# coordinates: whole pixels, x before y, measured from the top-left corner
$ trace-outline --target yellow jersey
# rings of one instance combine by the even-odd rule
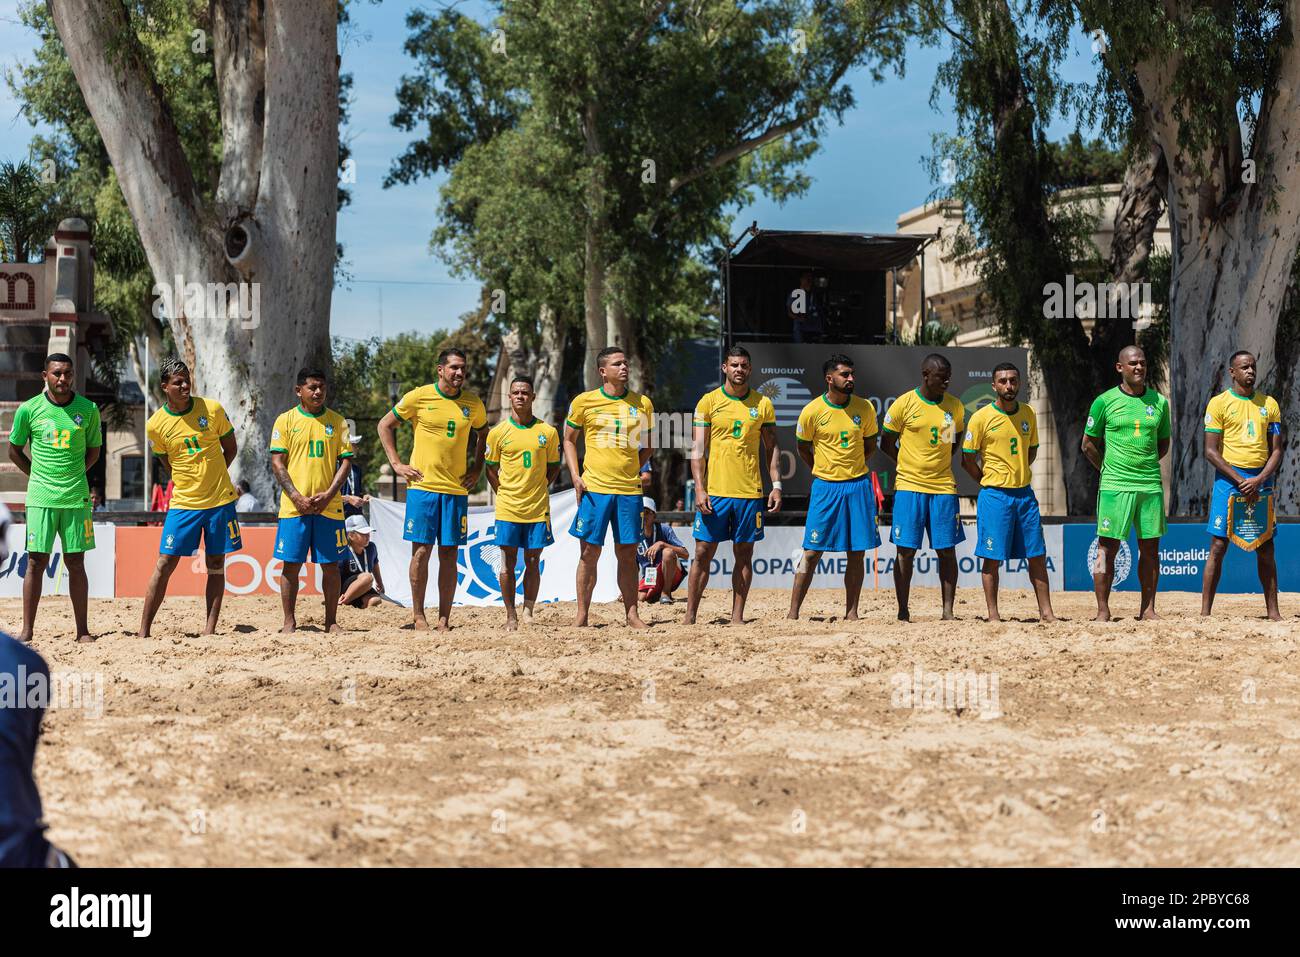
[[[572,400],[566,419],[567,424],[583,433],[585,447],[581,478],[589,491],[603,494],[641,494],[639,450],[653,424],[653,405],[650,398],[630,390],[620,397],[610,396],[602,387],[578,395]]]
[[[1231,465],[1252,469],[1261,468],[1266,464],[1269,456],[1269,435],[1281,431],[1280,409],[1276,400],[1257,391],[1249,397],[1242,396],[1230,389],[1213,397],[1208,403],[1205,418],[1205,432],[1222,433],[1222,457]]]
[[[859,478],[868,472],[863,439],[877,435],[879,430],[874,406],[867,400],[855,395],[851,396],[845,405],[836,405],[824,394],[806,405],[800,414],[796,428],[796,439],[812,444],[814,461],[813,475],[817,478],[830,481],[842,481]]]
[[[549,486],[546,478],[548,467],[560,463],[560,442],[557,429],[536,417],[528,426],[521,425],[510,415],[487,433],[486,463],[498,468],[498,487],[495,508],[496,520],[520,523],[549,522]]]
[[[220,440],[235,432],[222,406],[213,400],[191,395],[189,408],[183,413],[175,413],[165,404],[151,415],[146,425],[146,434],[153,453],[165,457],[171,470],[174,490],[169,507],[186,510],[203,510],[225,505],[238,497],[230,478]]]
[[[959,399],[947,393],[937,402],[930,401],[915,389],[899,397],[891,404],[884,417],[883,430],[900,436],[895,490],[955,494],[956,486],[951,467],[953,445],[961,436],[965,419],[964,408]]]
[[[483,428],[487,423],[486,409],[478,397],[463,389],[454,396],[444,394],[436,382],[407,392],[392,410],[396,416],[413,424],[415,434],[410,466],[422,472],[422,479],[411,484],[409,488],[432,492],[466,496],[468,492],[461,483],[468,469],[469,440],[471,431]]]
[[[269,451],[286,453],[288,474],[300,494],[308,496],[322,492],[329,488],[338,469],[339,459],[353,457],[346,422],[340,414],[326,407],[318,415],[311,415],[300,405],[281,414],[274,423]],[[282,491],[279,518],[298,517],[300,513],[288,495]],[[325,517],[343,519],[341,492],[319,514]]]
[[[1015,412],[1007,413],[995,402],[978,409],[970,418],[962,446],[963,452],[978,453],[983,457],[981,486],[1011,489],[1027,487],[1030,483],[1031,470],[1028,458],[1028,450],[1039,446],[1035,411],[1027,404],[1020,401]]]
[[[775,411],[771,399],[750,388],[742,398],[731,395],[725,385],[704,395],[695,408],[693,422],[695,426],[709,427],[710,440],[706,462],[707,472],[707,491],[710,496],[750,499],[763,497],[760,465],[761,427],[775,425]]]

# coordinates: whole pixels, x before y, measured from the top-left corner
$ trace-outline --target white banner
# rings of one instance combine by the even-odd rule
[[[500,588],[491,565],[495,548],[492,507],[483,506],[470,509],[467,546],[459,550],[456,604],[501,605]],[[543,552],[539,602],[573,601],[576,596],[575,574],[579,552],[578,540],[567,533],[577,508],[571,489],[551,496],[552,526],[556,542]],[[388,595],[408,607],[410,602],[408,571],[411,545],[403,540],[404,504],[371,497],[371,518]],[[803,526],[769,526],[754,551],[752,588],[791,589],[804,532]],[[881,527],[882,546],[867,556],[865,588],[892,589],[896,548],[888,542],[889,527]],[[966,525],[967,539],[956,548],[960,588],[981,588],[980,560],[974,556],[974,523]],[[601,555],[594,601],[605,602],[618,600],[612,532]],[[1063,542],[1061,526],[1044,526],[1051,590],[1060,591],[1063,585]],[[812,588],[842,588],[845,569],[845,555],[827,552],[822,555]],[[710,589],[730,589],[734,561],[731,543],[721,543],[711,563]],[[938,563],[934,550],[922,549],[916,554],[913,585],[938,587]],[[1004,589],[1032,589],[1026,561],[1004,562],[999,582]],[[673,528],[693,560],[695,543],[690,528]],[[427,602],[436,604],[436,554],[431,560]],[[522,550],[517,573],[518,594],[522,596]],[[675,594],[685,597],[685,581]]]
[[[493,564],[500,556],[494,540],[494,509],[490,506],[476,506],[469,509],[467,544],[458,550],[458,581],[455,604],[485,606],[502,604],[501,590]],[[552,530],[556,542],[543,551],[538,602],[574,601],[576,597],[576,571],[580,552],[579,541],[568,533],[578,506],[571,489],[550,496]],[[405,504],[371,496],[370,518],[387,595],[405,606],[410,607],[409,567],[412,545],[403,539]],[[593,603],[619,600],[612,528],[598,562],[598,578],[593,595]],[[428,607],[437,607],[437,553],[431,555],[426,600]],[[520,548],[516,571],[517,603],[523,600],[523,552]]]
[[[87,572],[89,598],[112,598],[115,594],[115,526],[111,524],[94,524],[96,547],[85,554],[85,567]],[[6,542],[9,554],[0,565],[0,596],[21,596],[23,579],[28,570],[28,555],[25,548],[26,526],[22,524],[9,525]],[[43,595],[68,595],[68,580],[60,543],[56,535],[55,547],[46,569]]]
[[[797,558],[802,549],[804,528],[800,526],[767,526],[763,540],[755,544],[752,588],[792,588]],[[864,588],[892,589],[896,548],[888,540],[890,527],[881,527],[881,548],[868,553]],[[965,541],[956,547],[959,571],[958,587],[981,588],[981,559],[974,557],[975,529],[973,524],[967,524]],[[1061,526],[1045,526],[1043,530],[1046,542],[1049,583],[1053,591],[1061,590],[1063,583],[1063,551]],[[822,554],[812,588],[842,588],[846,560],[843,553],[826,552]],[[709,588],[729,588],[734,561],[731,543],[721,543],[711,563]],[[912,585],[938,587],[938,561],[934,550],[922,549],[916,552]],[[1029,579],[1027,562],[1019,560],[1002,563],[1000,588],[1033,589]],[[690,529],[673,529],[694,558],[694,542]]]

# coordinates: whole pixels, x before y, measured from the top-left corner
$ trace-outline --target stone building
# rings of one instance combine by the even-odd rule
[[[90,357],[103,353],[113,332],[108,316],[94,308],[94,252],[87,223],[76,218],[63,220],[45,246],[41,263],[0,263],[0,440],[7,443],[16,407],[44,389],[41,377],[45,355],[64,352],[74,358],[77,390],[100,405],[115,398],[102,384],[94,380]],[[129,413],[130,423],[126,430],[106,429],[103,453],[91,475],[91,483],[105,492],[107,498],[143,500],[143,446],[144,404],[138,389],[116,397]],[[0,459],[0,502],[21,506],[25,499],[26,477],[10,462],[6,451]]]

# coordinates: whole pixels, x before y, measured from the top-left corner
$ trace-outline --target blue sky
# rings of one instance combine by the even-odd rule
[[[343,50],[343,69],[354,74],[354,99],[348,136],[356,163],[356,183],[351,185],[353,203],[340,213],[338,231],[353,280],[335,289],[330,327],[335,334],[358,338],[409,331],[429,332],[454,326],[459,316],[477,305],[478,283],[452,276],[443,262],[429,251],[429,238],[436,224],[438,179],[383,190],[382,179],[412,137],[390,126],[399,79],[413,64],[401,49],[406,37],[405,16],[415,5],[409,0],[385,0],[381,4],[356,3],[352,33]],[[850,76],[858,106],[824,136],[821,150],[806,167],[813,184],[806,195],[781,206],[763,198],[736,213],[736,232],[755,218],[765,228],[894,232],[898,214],[922,204],[934,187],[921,161],[930,153],[933,133],[953,131],[952,113],[929,103],[935,68],[947,54],[945,49],[913,47],[909,52],[906,76],[874,84],[862,72]],[[17,22],[18,0],[0,0],[0,71],[30,57],[36,37]],[[24,157],[33,132],[6,87],[0,87],[0,159]],[[1088,80],[1094,75],[1090,37],[1078,33],[1065,73],[1072,80]],[[478,16],[482,3],[466,3],[461,9]],[[1064,136],[1071,127],[1063,123],[1053,136]]]

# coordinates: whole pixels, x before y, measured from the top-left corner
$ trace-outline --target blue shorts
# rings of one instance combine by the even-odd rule
[[[347,547],[344,520],[340,518],[331,518],[318,514],[304,516],[282,517],[278,521],[275,557],[285,563],[300,564],[308,560],[309,547],[312,562],[321,565],[336,564]]]
[[[642,495],[638,494],[612,494],[587,491],[583,496],[570,531],[571,535],[593,545],[604,545],[607,530],[612,522],[614,528],[614,540],[616,544],[637,544],[641,538]]]
[[[949,493],[929,493],[899,490],[895,494],[893,508],[893,523],[890,540],[898,547],[917,549],[922,547],[924,534],[929,539],[929,547],[935,550],[949,548],[965,540],[965,534],[959,518],[959,505],[957,495]]]
[[[438,544],[442,546],[462,546],[466,544],[467,532],[468,495],[444,493],[413,489],[407,491],[403,540],[424,544]]]
[[[227,504],[206,509],[187,509],[169,508],[163,526],[159,550],[160,554],[187,556],[194,555],[202,537],[205,553],[211,555],[224,554],[240,550],[243,545],[234,501]]]
[[[1228,517],[1229,498],[1238,490],[1235,481],[1222,474],[1217,474],[1213,487],[1207,525],[1207,531],[1214,537],[1229,538]],[[1257,476],[1263,471],[1262,467],[1254,469],[1232,466],[1235,471],[1249,477]],[[1261,491],[1273,490],[1273,485],[1271,480],[1262,487]]]
[[[697,541],[714,542],[732,541],[738,543],[750,543],[762,540],[764,536],[763,523],[763,500],[758,498],[711,497],[713,514],[696,513],[692,534]]]
[[[874,491],[868,474],[842,482],[813,478],[802,548],[813,551],[856,552],[877,548],[881,543],[877,525]]]
[[[496,520],[494,524],[495,543],[499,547],[523,548],[527,550],[541,549],[554,543],[549,519],[540,522],[522,523]]]
[[[1038,503],[1032,489],[1027,486],[1022,488],[982,487],[977,500],[977,533],[976,556],[1000,561],[1031,558],[1045,555],[1046,551]]]

